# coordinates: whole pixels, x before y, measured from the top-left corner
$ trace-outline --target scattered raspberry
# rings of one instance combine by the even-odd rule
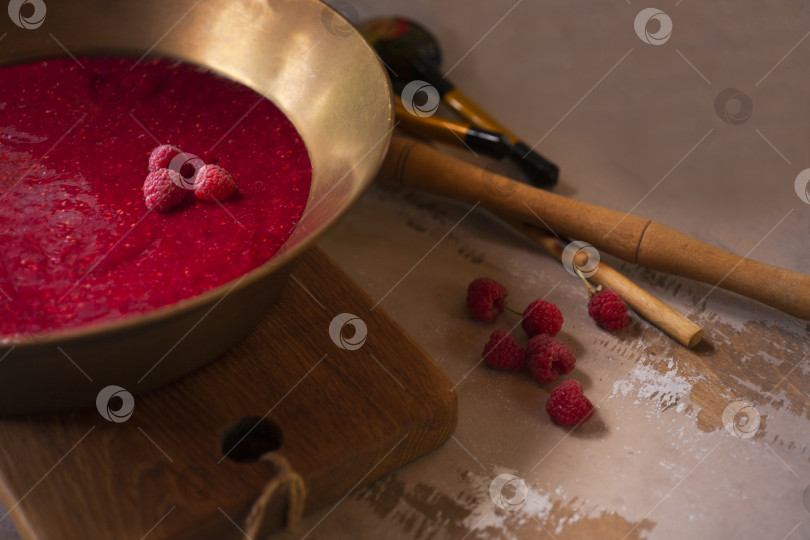
[[[181,178],[179,173],[164,168],[150,173],[146,178],[143,187],[143,191],[146,205],[150,210],[158,212],[166,212],[179,205],[185,198],[187,191],[181,187]]]
[[[519,370],[526,366],[526,352],[517,343],[509,333],[503,330],[497,330],[491,333],[489,342],[485,346],[483,352],[483,358],[490,367],[502,370]]]
[[[540,383],[548,383],[556,381],[559,375],[570,373],[574,368],[576,360],[570,348],[556,338],[546,334],[539,334],[529,340],[527,348],[529,369],[533,377]]]
[[[503,312],[505,305],[505,298],[509,291],[501,284],[489,278],[478,278],[469,284],[467,292],[467,306],[469,314],[475,319],[486,322],[492,322]]]
[[[171,145],[161,145],[152,150],[149,159],[149,171],[154,172],[163,168],[168,168],[173,158],[183,152],[176,147]]]
[[[530,304],[523,313],[522,318],[521,325],[530,338],[539,334],[547,334],[554,337],[559,331],[563,323],[563,317],[560,311],[555,304],[541,300],[536,300]]]
[[[588,304],[588,312],[591,318],[598,324],[607,330],[614,331],[620,330],[628,325],[627,307],[625,303],[617,293],[611,289],[605,289],[593,295]]]
[[[232,196],[237,190],[237,184],[229,173],[223,168],[217,165],[209,164],[199,168],[195,182],[195,194],[197,198],[211,202],[223,202]]]
[[[546,404],[546,411],[554,422],[561,425],[570,426],[575,426],[585,422],[592,417],[594,410],[593,404],[584,396],[582,388],[579,382],[572,379],[561,382],[557,387],[553,389],[549,398]]]

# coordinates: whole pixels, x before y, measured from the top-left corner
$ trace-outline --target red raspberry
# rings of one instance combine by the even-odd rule
[[[485,322],[492,322],[503,312],[505,305],[505,298],[509,291],[501,284],[489,278],[478,278],[469,284],[467,292],[467,304],[468,312],[474,319]]]
[[[146,205],[150,210],[158,212],[166,212],[179,205],[185,198],[187,191],[181,187],[182,180],[179,173],[166,169],[160,169],[149,174],[144,181],[143,190]]]
[[[173,158],[183,152],[176,147],[171,145],[161,145],[152,150],[149,159],[149,171],[154,172],[163,168],[168,168]]]
[[[617,331],[627,326],[629,322],[627,312],[627,306],[618,294],[611,289],[605,289],[593,295],[588,304],[588,312],[591,318],[604,328],[611,331]]]
[[[496,330],[491,334],[490,339],[484,348],[482,357],[490,367],[502,370],[520,370],[524,368],[526,364],[526,352],[520,347],[509,333],[503,330]]]
[[[530,338],[539,334],[547,334],[554,337],[559,331],[563,323],[563,317],[560,311],[555,304],[542,300],[536,300],[530,304],[525,310],[522,315],[521,325]]]
[[[229,173],[223,168],[214,164],[208,164],[199,168],[195,182],[195,194],[197,198],[211,202],[222,202],[234,195],[237,190],[237,184]]]
[[[582,388],[579,382],[572,379],[561,382],[557,387],[553,389],[546,404],[546,411],[554,422],[561,425],[570,426],[575,426],[585,422],[593,416],[594,410],[593,404],[584,396]]]
[[[540,383],[547,383],[556,381],[559,375],[570,373],[574,368],[576,360],[571,350],[562,342],[555,338],[546,334],[539,334],[529,340],[527,348],[529,369],[533,377]]]

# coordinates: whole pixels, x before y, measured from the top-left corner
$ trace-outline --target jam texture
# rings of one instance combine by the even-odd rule
[[[304,143],[292,124],[274,104],[247,87],[200,68],[172,60],[97,57],[53,60],[0,68],[0,340],[112,320],[162,307],[197,295],[232,280],[268,261],[290,235],[303,212],[310,191],[311,165]],[[236,196],[220,205],[187,198],[179,208],[164,214],[147,211],[142,190],[151,149],[166,142],[228,170],[240,186]]]

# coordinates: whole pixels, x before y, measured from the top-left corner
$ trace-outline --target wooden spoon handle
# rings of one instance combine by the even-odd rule
[[[795,272],[743,258],[702,242],[648,219],[577,201],[538,189],[493,173],[442,153],[427,145],[395,135],[381,170],[382,176],[399,184],[473,203],[480,203],[497,214],[543,226],[559,235],[588,242],[598,248],[632,263],[698,280],[742,294],[802,319],[810,320],[810,275]]]
[[[597,285],[612,289],[639,315],[643,317],[680,343],[687,347],[694,347],[700,342],[704,334],[703,328],[691,321],[614,269],[601,261],[594,273],[588,277],[589,281]],[[509,220],[511,225],[525,234],[547,252],[558,259],[563,258],[563,248],[555,238],[533,225]],[[587,264],[587,255],[583,252],[579,252],[572,262],[580,266]]]

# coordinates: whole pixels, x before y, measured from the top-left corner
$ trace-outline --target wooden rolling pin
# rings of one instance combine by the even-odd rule
[[[587,278],[595,284],[615,290],[624,301],[638,314],[686,347],[694,347],[700,342],[704,334],[703,328],[691,321],[614,269],[600,261],[596,271]],[[512,225],[534,241],[547,252],[559,259],[563,256],[563,248],[558,241],[543,230],[533,225],[509,220]],[[579,251],[573,262],[580,267],[586,264],[588,257],[586,253]]]
[[[498,175],[442,153],[424,144],[395,135],[381,170],[382,176],[399,184],[472,203],[479,202],[497,214],[525,222],[535,223],[538,215],[557,234],[586,242],[631,263],[697,280],[742,294],[802,319],[810,320],[810,276],[741,257],[702,242],[649,219],[566,198]]]

